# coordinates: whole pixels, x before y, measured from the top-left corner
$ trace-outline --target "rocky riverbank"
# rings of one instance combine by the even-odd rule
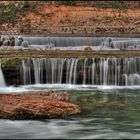
[[[0,119],[35,119],[54,118],[61,118],[80,113],[80,107],[70,102],[70,97],[69,93],[65,92],[61,93],[57,93],[52,90],[47,90],[49,91],[36,92],[32,92],[24,94],[24,93],[19,95],[11,94],[0,94]]]
[[[81,34],[79,35],[86,34],[96,36],[100,35],[103,36],[107,36],[111,35],[119,36],[124,35],[126,36],[140,34],[140,10],[137,8],[126,8],[128,9],[122,8],[104,8],[85,6],[76,6],[60,5],[52,4],[48,5],[45,1],[43,4],[37,4],[38,6],[32,10],[23,9],[23,11],[19,13],[20,9],[17,12],[14,17],[15,20],[12,22],[5,22],[1,23],[0,34],[14,34],[12,35],[19,34],[29,34],[46,35],[57,34],[62,35],[60,34],[66,35]]]

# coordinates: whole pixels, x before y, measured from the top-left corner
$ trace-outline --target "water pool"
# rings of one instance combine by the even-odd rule
[[[19,139],[17,138],[24,139],[42,138],[51,139],[74,139],[72,138],[81,139],[118,139],[126,138],[131,139],[136,139],[140,138],[140,95],[140,86],[134,87],[128,87],[100,86],[82,86],[74,85],[76,86],[68,85],[31,85],[29,86],[24,86],[16,88],[12,87],[4,88],[0,90],[6,93],[15,92],[19,93],[21,91],[38,90],[42,90],[52,88],[59,91],[64,90],[69,92],[71,96],[71,101],[77,104],[81,107],[81,111],[82,111],[80,115],[72,116],[65,119],[57,119],[35,120],[6,120],[0,119],[0,138],[6,139],[10,138],[15,139]]]

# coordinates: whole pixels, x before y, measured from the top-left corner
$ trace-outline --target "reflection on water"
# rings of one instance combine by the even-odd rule
[[[80,86],[70,86],[68,89],[68,85],[58,86],[60,85],[53,85],[54,87],[47,85],[38,85],[34,86],[27,86],[15,88],[11,86],[11,91],[19,91],[24,89],[24,91],[33,90],[43,90],[47,88],[53,88],[56,90],[68,90],[71,95],[71,101],[81,106],[82,113],[79,115],[73,116],[66,119],[60,119],[36,120],[20,121],[4,120],[0,120],[0,138],[24,138],[22,139],[31,138],[43,138],[70,139],[74,138],[81,139],[79,138],[88,139],[95,139],[102,138],[111,139],[116,138],[120,139],[125,138],[133,139],[136,138],[136,139],[140,138],[140,109],[139,111],[140,103],[140,92],[139,87],[132,88],[122,87],[106,87],[102,88],[101,86],[94,87]]]

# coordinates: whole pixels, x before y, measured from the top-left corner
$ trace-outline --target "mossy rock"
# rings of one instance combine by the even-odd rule
[[[15,58],[14,59],[8,58],[4,58],[6,59],[1,59],[1,63],[2,69],[12,69],[19,70],[21,66],[21,59]]]

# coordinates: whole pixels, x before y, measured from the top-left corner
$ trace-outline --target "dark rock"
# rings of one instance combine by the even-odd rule
[[[3,43],[0,39],[0,46],[4,45],[3,44]]]
[[[9,37],[10,42],[10,46],[15,46],[15,38],[12,36],[13,37]]]
[[[4,41],[3,44],[5,46],[10,46],[10,39],[9,41],[8,39]]]

